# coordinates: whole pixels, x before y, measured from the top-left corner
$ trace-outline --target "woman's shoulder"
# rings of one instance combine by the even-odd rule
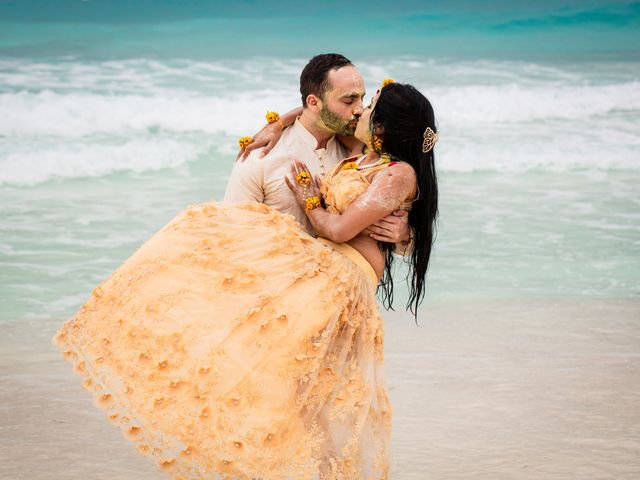
[[[402,161],[392,161],[384,168],[379,170],[374,174],[374,178],[379,177],[385,177],[383,176],[394,178],[400,180],[400,179],[413,180],[415,183],[416,175],[415,171],[409,163]]]
[[[417,188],[417,180],[415,171],[411,165],[402,161],[393,161],[384,168],[376,172],[371,180],[371,184],[374,189],[379,188],[386,190],[390,189],[397,192],[404,198],[411,198],[416,194]]]
[[[388,164],[388,171],[393,174],[400,175],[407,175],[415,177],[415,171],[413,167],[408,163],[400,160],[392,161]]]

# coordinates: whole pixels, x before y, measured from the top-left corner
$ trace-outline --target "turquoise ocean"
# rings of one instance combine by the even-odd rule
[[[148,237],[187,204],[221,198],[235,157],[237,137],[259,130],[267,110],[285,111],[299,104],[298,72],[316,52],[339,51],[351,59],[363,74],[369,92],[374,92],[383,78],[415,84],[434,104],[442,139],[436,151],[441,188],[439,231],[428,281],[426,302],[490,298],[636,298],[640,297],[640,15],[640,2],[484,2],[435,2],[353,3],[348,7],[336,1],[308,9],[295,2],[239,2],[234,5],[211,2],[28,2],[0,2],[0,216],[1,322],[56,321],[73,313],[93,288]]]
[[[396,314],[387,313],[386,367],[394,409],[393,477],[402,480],[528,478],[638,478],[640,443],[637,427],[640,277],[640,2],[579,0],[320,2],[309,7],[298,1],[186,1],[0,0],[0,418],[3,459],[0,478],[156,479],[94,410],[49,342],[54,332],[89,296],[92,289],[186,205],[221,198],[236,155],[238,138],[261,129],[267,109],[282,112],[299,105],[298,80],[302,67],[315,53],[338,52],[350,58],[362,73],[370,97],[385,77],[415,85],[433,102],[440,134],[436,157],[440,186],[440,217],[425,299],[416,326],[404,310],[406,266],[398,264]]]

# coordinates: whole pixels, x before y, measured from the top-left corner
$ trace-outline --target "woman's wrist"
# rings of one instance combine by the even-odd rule
[[[410,237],[408,240],[404,240],[396,243],[394,246],[393,252],[401,256],[406,256],[410,255],[413,250],[413,235],[410,235]]]
[[[302,113],[302,107],[297,107],[287,112],[281,116],[281,121],[285,128],[294,124],[296,120]]]
[[[282,122],[279,113],[274,111],[267,111],[265,117],[269,125],[270,124],[276,124],[280,125],[280,126],[283,131],[285,127]]]

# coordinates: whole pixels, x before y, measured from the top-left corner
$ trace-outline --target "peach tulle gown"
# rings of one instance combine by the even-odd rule
[[[350,480],[378,480],[388,478],[388,447],[392,414],[382,377],[383,351],[383,326],[374,295],[377,281],[372,267],[350,246],[312,238],[293,218],[260,204],[230,205],[207,203],[189,207],[151,238],[101,285],[76,315],[63,326],[54,339],[107,416],[142,453],[151,457],[173,479]],[[340,171],[334,178],[335,191],[326,197],[337,203],[347,195],[354,200],[353,188],[363,191],[368,182],[353,182],[354,169],[344,174],[351,186],[340,190]]]

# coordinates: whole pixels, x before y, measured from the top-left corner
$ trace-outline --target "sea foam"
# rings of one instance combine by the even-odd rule
[[[232,159],[237,136],[254,133],[263,125],[266,110],[286,111],[298,105],[297,74],[304,60],[225,62],[135,60],[84,63],[69,61],[45,63],[20,60],[0,61],[0,138],[0,185],[31,185],[55,179],[105,175],[124,170],[139,172],[178,167],[197,160],[212,149]],[[414,84],[429,97],[435,108],[441,141],[436,147],[439,169],[447,171],[553,169],[638,169],[640,154],[640,81],[630,66],[555,66],[507,62],[434,62],[414,58],[382,63],[365,64],[361,67],[369,92],[375,92],[377,78],[390,76]]]

